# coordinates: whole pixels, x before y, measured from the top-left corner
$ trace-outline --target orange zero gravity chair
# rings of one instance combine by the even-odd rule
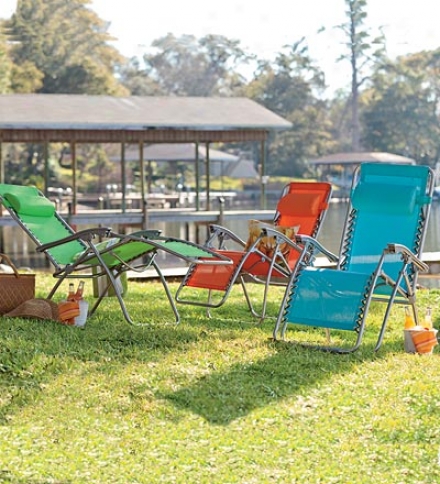
[[[218,225],[210,225],[210,235],[204,246],[215,250],[233,261],[232,265],[211,267],[191,264],[187,273],[176,293],[176,299],[178,303],[202,306],[208,308],[217,308],[223,305],[227,299],[233,286],[237,281],[241,284],[247,304],[253,316],[261,321],[266,317],[267,294],[270,285],[285,285],[299,257],[299,250],[288,250],[287,244],[275,236],[268,237],[263,228],[270,225],[255,221],[249,221],[250,234],[247,243],[228,229]],[[326,213],[331,195],[331,184],[324,182],[292,182],[285,186],[277,205],[272,227],[292,238],[297,233],[317,237]],[[252,303],[246,285],[248,281],[265,285],[261,307],[257,312]],[[194,291],[197,287],[201,291]]]

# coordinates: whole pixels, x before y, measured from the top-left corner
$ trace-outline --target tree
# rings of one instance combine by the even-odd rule
[[[244,90],[244,94],[293,123],[293,129],[273,136],[269,144],[270,174],[274,175],[295,176],[303,176],[307,169],[307,160],[330,149],[330,136],[326,105],[317,95],[325,86],[323,72],[314,65],[308,53],[308,48],[302,40],[286,47],[277,56],[273,64],[268,62],[261,62],[255,77]]]
[[[340,60],[349,60],[351,67],[351,147],[352,151],[360,151],[360,138],[359,93],[360,88],[367,78],[364,74],[365,68],[383,57],[384,49],[384,39],[382,35],[370,41],[370,34],[364,27],[367,14],[365,10],[367,5],[367,0],[344,0],[347,7],[346,15],[349,21],[337,27],[342,30],[347,38],[346,46],[348,47],[349,54],[341,56]]]
[[[372,87],[365,93],[366,105],[363,113],[364,135],[364,143],[372,149],[397,153],[411,157],[422,163],[433,165],[440,160],[440,125],[439,121],[440,83],[440,49],[433,51],[416,53],[401,57],[394,62],[388,62],[378,66],[372,79]]]
[[[8,34],[13,41],[11,56],[16,68],[13,72],[13,81],[16,91],[27,93],[31,85],[35,92],[46,93],[76,93],[120,95],[127,93],[118,83],[114,75],[115,68],[123,59],[119,52],[107,43],[112,39],[107,33],[107,25],[91,10],[87,8],[91,0],[18,0],[16,11],[6,25]],[[37,81],[33,86],[29,83],[30,73]]]
[[[5,36],[2,31],[2,22],[0,19],[0,94],[7,93],[10,89],[11,79],[11,75],[12,63],[8,54],[8,49]]]
[[[119,73],[121,83],[129,90],[131,95],[136,96],[159,96],[164,94],[160,85],[148,75],[145,70],[141,70],[139,58],[133,57],[124,64],[122,65]]]
[[[137,70],[139,66],[133,60],[123,72],[122,81],[124,85],[132,89],[136,86],[137,92],[148,91],[160,92],[164,95],[195,96],[214,96],[218,95],[227,96],[231,95],[246,82],[238,72],[240,67],[250,59],[240,47],[239,41],[216,35],[208,35],[199,39],[190,34],[179,37],[169,34],[156,40],[151,45],[157,52],[145,54],[143,58],[144,67]]]
[[[11,90],[15,93],[31,93],[38,92],[42,88],[43,84],[44,74],[37,68],[33,62],[29,61],[24,61],[19,64],[12,64],[11,77]]]
[[[4,23],[10,46],[10,53],[13,62],[10,79],[11,90],[16,93],[47,93],[124,95],[129,92],[119,84],[114,74],[123,57],[108,42],[113,39],[106,33],[108,25],[87,7],[91,2],[87,0],[18,0],[16,12]],[[21,154],[9,158],[11,176],[18,182],[31,182],[42,183],[45,163],[42,145],[27,145]],[[55,163],[51,163],[49,167],[53,183],[62,183]],[[104,165],[100,157],[99,164],[102,173]],[[22,168],[14,171],[13,164]],[[93,160],[88,161],[93,167]]]
[[[15,184],[34,184],[40,188],[44,187],[44,159],[41,145],[29,143],[23,147],[17,144],[11,144],[5,157],[5,182]],[[55,170],[56,166],[52,163],[49,163],[49,179],[51,182],[56,180]]]

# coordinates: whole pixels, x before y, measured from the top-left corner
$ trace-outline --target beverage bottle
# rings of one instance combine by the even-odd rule
[[[410,307],[405,307],[405,318],[404,329],[406,330],[412,328],[416,326],[413,316],[409,308]]]
[[[75,318],[74,322],[75,326],[84,326],[87,318],[88,312],[88,303],[84,300],[83,296],[84,290],[84,285],[85,285],[84,281],[80,281],[77,290],[75,294],[75,300],[78,304],[80,314]]]
[[[80,281],[76,292],[74,296],[74,299],[78,301],[79,300],[83,299],[84,285],[85,285],[84,281]]]
[[[69,284],[68,293],[67,297],[67,301],[72,302],[76,301],[75,300],[75,294],[74,283],[72,282],[70,283]],[[65,324],[69,325],[73,325],[74,323],[74,318],[70,318],[65,320]]]
[[[432,311],[431,307],[428,307],[426,312],[424,321],[423,326],[423,327],[427,329],[431,329],[433,328],[432,323]]]
[[[67,301],[74,301],[75,299],[75,294],[74,285],[73,283],[69,283],[69,287],[68,292]]]

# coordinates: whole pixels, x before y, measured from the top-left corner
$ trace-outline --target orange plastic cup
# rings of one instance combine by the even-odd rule
[[[437,337],[437,329],[424,329],[426,328],[419,329],[417,328],[410,330],[411,336],[417,353],[422,354],[432,354],[434,347],[438,344]]]

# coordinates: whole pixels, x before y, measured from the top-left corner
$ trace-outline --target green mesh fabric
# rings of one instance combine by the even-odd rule
[[[101,243],[97,244],[98,249],[103,250],[106,248],[111,248],[111,251],[102,255],[103,259],[107,266],[112,267],[120,263],[120,259],[128,262],[136,259],[143,255],[147,254],[162,248],[169,253],[173,253],[177,256],[181,256],[191,258],[200,258],[198,257],[210,258],[215,257],[211,253],[183,241],[167,240],[164,238],[154,238],[150,240],[155,244],[149,244],[147,238],[145,242],[133,241],[125,241],[120,245],[114,245],[114,240],[105,241]],[[87,262],[92,265],[98,262],[94,257]],[[80,252],[73,256],[75,260],[80,256]]]
[[[112,247],[112,251],[101,255],[106,265],[111,268],[120,264],[120,259],[128,263],[129,262],[138,258],[155,250],[153,246],[147,243],[134,241],[124,241],[124,243],[116,247]],[[98,261],[95,257],[87,261],[91,265],[98,264]],[[101,250],[103,250],[105,242],[100,244]],[[77,258],[79,254],[75,254],[75,258]]]
[[[17,197],[32,197],[39,196],[38,188],[31,186],[26,186],[6,184],[0,184],[0,194],[3,198],[7,193],[15,195]]]
[[[56,216],[46,217],[23,215],[20,220],[41,244],[57,241],[74,233],[67,229]],[[71,263],[74,261],[75,254],[85,249],[85,244],[80,241],[75,240],[53,248],[48,251],[51,256],[59,265],[63,265]]]
[[[180,254],[187,257],[198,257],[211,258],[216,257],[209,252],[204,250],[200,247],[193,246],[184,242],[171,240],[170,241],[164,240],[155,240],[156,244],[158,242],[167,250],[175,252],[176,254]]]
[[[15,210],[20,221],[38,242],[40,245],[59,240],[73,234],[60,220],[54,210],[54,205],[44,197],[42,197],[36,187],[5,184],[0,184],[0,195],[3,199],[4,205]],[[72,262],[75,254],[85,249],[86,245],[79,241],[73,241],[50,250],[49,253],[56,263],[60,265],[64,265]]]

